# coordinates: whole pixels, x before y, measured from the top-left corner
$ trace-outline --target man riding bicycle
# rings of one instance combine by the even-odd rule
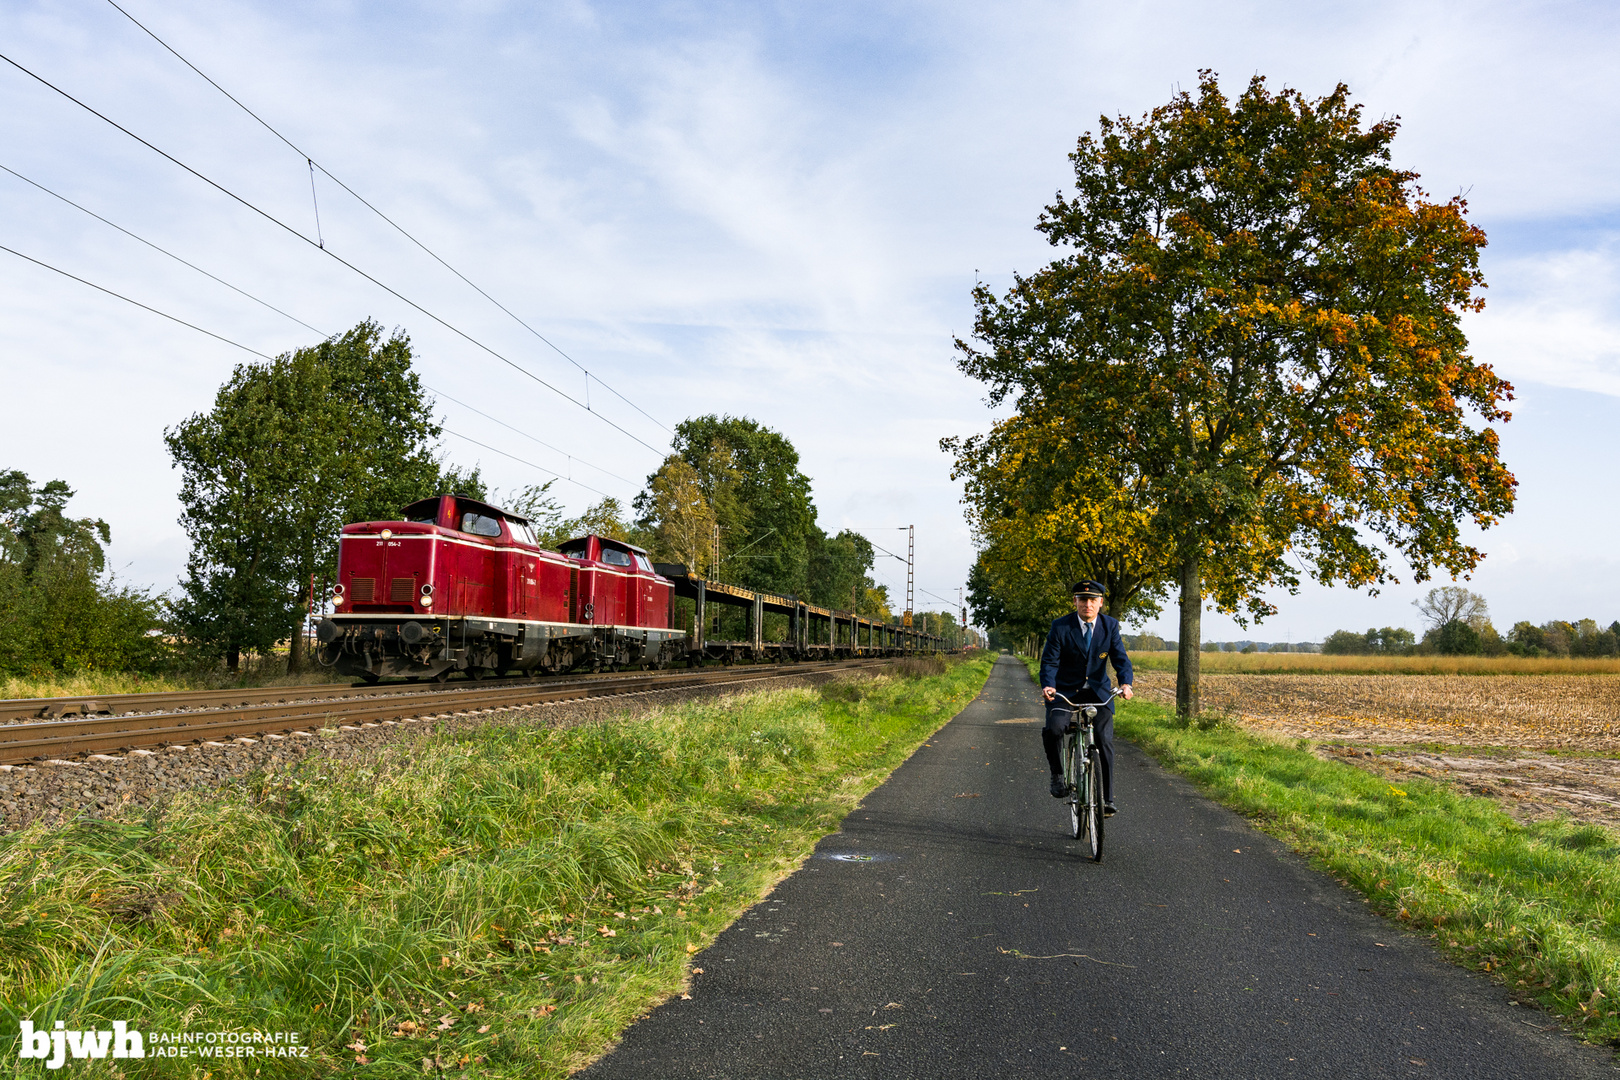
[[[1129,700],[1133,695],[1131,664],[1122,641],[1118,620],[1101,613],[1104,591],[1100,583],[1086,579],[1071,586],[1076,611],[1053,621],[1042,653],[1041,672],[1042,693],[1047,705],[1042,741],[1051,772],[1050,795],[1060,799],[1069,793],[1062,773],[1061,750],[1063,731],[1071,721],[1084,722],[1072,709],[1053,703],[1058,692],[1079,703],[1098,703],[1093,729],[1100,756],[1105,816],[1117,813],[1112,791],[1113,735],[1113,709],[1108,664],[1111,660],[1120,682],[1119,695]]]

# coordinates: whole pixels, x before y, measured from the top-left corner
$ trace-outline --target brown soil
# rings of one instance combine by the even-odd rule
[[[1419,775],[1449,783],[1470,794],[1493,798],[1519,821],[1561,816],[1620,829],[1620,676],[1368,676],[1208,675],[1200,679],[1205,708],[1230,713],[1246,728],[1281,738],[1309,738],[1319,756],[1356,765],[1399,783],[1401,778]],[[1149,701],[1174,702],[1174,673],[1140,672],[1135,686]]]

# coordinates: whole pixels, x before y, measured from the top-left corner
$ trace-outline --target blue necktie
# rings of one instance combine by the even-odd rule
[[[1082,624],[1083,642],[1083,648],[1086,655],[1089,658],[1091,635],[1091,625],[1083,622]]]

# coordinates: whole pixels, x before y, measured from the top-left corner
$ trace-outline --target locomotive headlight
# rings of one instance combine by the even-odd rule
[[[340,583],[338,583],[333,585],[331,590],[333,598],[340,601],[344,594],[344,586]]]
[[[433,604],[433,597],[434,589],[432,584],[423,584],[421,591],[420,605],[429,609]]]
[[[393,535],[391,529],[385,529],[381,530],[379,535],[384,539],[389,539]]]

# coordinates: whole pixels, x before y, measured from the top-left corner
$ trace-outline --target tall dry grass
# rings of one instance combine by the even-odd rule
[[[1201,674],[1298,674],[1517,675],[1587,675],[1620,673],[1620,658],[1552,658],[1460,656],[1351,656],[1302,653],[1250,653],[1205,652],[1201,653],[1200,670]],[[1169,650],[1131,653],[1133,665],[1148,671],[1176,670],[1177,654]]]

